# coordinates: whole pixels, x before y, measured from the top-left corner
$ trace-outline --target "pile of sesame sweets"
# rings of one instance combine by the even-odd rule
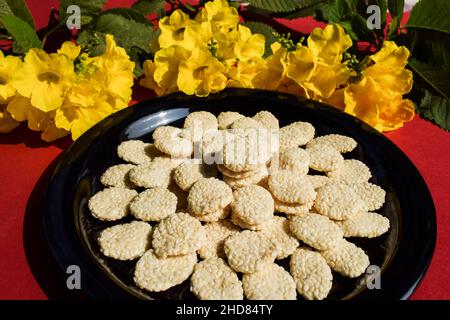
[[[294,300],[298,294],[307,299],[325,299],[332,287],[333,271],[353,279],[364,273],[369,264],[369,258],[363,250],[346,239],[350,237],[377,237],[387,232],[390,226],[389,219],[374,211],[383,207],[386,193],[382,188],[369,182],[371,171],[364,163],[351,159],[345,160],[342,154],[350,152],[358,145],[354,139],[336,134],[315,137],[315,129],[310,123],[298,121],[280,129],[278,121],[269,111],[263,111],[250,118],[235,112],[221,112],[217,118],[211,112],[192,112],[185,120],[183,129],[164,125],[153,132],[153,144],[135,140],[122,142],[117,149],[118,156],[127,163],[109,167],[100,178],[106,188],[89,199],[89,208],[95,218],[107,221],[117,221],[129,215],[135,218],[132,222],[114,225],[102,231],[98,238],[100,249],[105,256],[120,260],[137,260],[133,278],[137,286],[151,292],[163,291],[190,279],[192,293],[199,299],[253,299]],[[265,131],[264,139],[251,140],[253,133]],[[286,258],[290,261],[288,271],[277,262]],[[197,152],[201,157],[191,157]]]

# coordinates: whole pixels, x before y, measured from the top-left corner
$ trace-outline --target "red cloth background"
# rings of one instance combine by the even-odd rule
[[[42,211],[40,212],[41,197],[45,189],[50,163],[71,143],[68,138],[49,145],[41,141],[38,134],[30,131],[23,125],[9,134],[0,134],[0,299],[37,299],[60,298],[65,296],[57,287],[65,284],[55,278],[55,273],[50,264],[41,228]],[[386,135],[403,150],[415,164],[425,179],[431,191],[437,211],[438,234],[435,254],[428,272],[411,299],[450,299],[450,205],[448,193],[450,189],[450,134],[417,117],[401,129]],[[37,29],[46,26],[51,6],[56,7],[58,2],[54,0],[38,1],[27,1],[36,21]],[[315,25],[311,19],[299,19],[282,23],[303,32],[308,32]],[[124,0],[109,0],[107,7],[123,6],[135,2]],[[149,95],[141,94],[133,100],[141,100]]]

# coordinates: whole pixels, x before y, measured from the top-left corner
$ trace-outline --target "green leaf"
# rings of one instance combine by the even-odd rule
[[[35,28],[34,20],[24,0],[0,0],[0,17],[8,15],[16,16],[29,24],[32,29],[36,29]],[[0,27],[4,27],[1,24]]]
[[[437,67],[428,65],[417,60],[413,58],[411,58],[408,64],[412,69],[416,76],[417,76],[421,79],[414,79],[420,81],[427,86],[446,99],[450,99],[450,65],[442,67]]]
[[[420,29],[433,30],[442,32],[446,33],[450,33],[450,21],[449,17],[450,13],[450,1],[444,0],[421,0],[416,4],[412,10],[411,14],[406,27],[412,29]]]
[[[99,16],[93,23],[92,30],[103,34],[112,34],[114,37],[118,45],[128,49],[132,47],[137,47],[149,53],[150,51],[150,44],[154,36],[154,32],[152,27],[126,18],[122,16],[110,13],[106,13]]]
[[[414,58],[422,62],[438,67],[450,65],[450,34],[434,31],[420,29],[412,29],[408,34],[410,42],[408,44]]]
[[[389,12],[392,18],[399,18],[400,21],[403,17],[404,3],[405,5],[404,0],[388,0],[388,6]]]
[[[60,21],[63,21],[68,18],[67,8],[72,5],[76,5],[80,7],[80,11],[81,17],[80,16],[81,25],[85,25],[91,22],[96,15],[100,13],[103,7],[107,0],[60,0],[60,7],[59,11],[60,17]]]
[[[450,100],[432,94],[427,90],[422,90],[424,91],[422,99],[416,104],[416,108],[418,113],[423,117],[434,122],[442,128],[448,131],[450,130]]]
[[[264,57],[266,57],[270,55],[270,45],[276,41],[277,41],[277,37],[275,36],[276,30],[270,26],[266,24],[259,22],[247,21],[249,22],[242,23],[246,26],[254,33],[262,34],[265,38],[265,52]]]
[[[270,0],[248,0],[247,2],[253,7],[261,9],[273,13],[287,12],[291,12],[313,6],[324,1],[316,0],[276,0],[278,1]]]
[[[1,17],[0,20],[9,33],[14,39],[13,48],[13,52],[19,54],[24,54],[31,48],[41,48],[41,43],[36,33],[28,23],[21,19],[17,17],[9,15]]]
[[[165,0],[141,0],[132,5],[132,8],[145,15],[155,13],[159,15],[164,10],[166,2]]]
[[[101,13],[102,15],[105,14],[113,14],[118,15],[123,17],[140,23],[145,24],[149,23],[149,22],[145,17],[143,14],[136,10],[131,8],[112,8]]]

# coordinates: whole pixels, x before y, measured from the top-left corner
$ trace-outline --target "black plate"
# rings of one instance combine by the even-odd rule
[[[329,299],[407,299],[426,272],[434,250],[436,235],[435,209],[428,189],[418,171],[411,162],[397,147],[381,134],[357,119],[324,104],[288,95],[258,90],[231,89],[207,98],[200,98],[176,94],[144,102],[121,111],[103,120],[78,139],[61,157],[53,174],[46,193],[44,222],[47,239],[52,252],[59,266],[65,271],[69,265],[78,265],[82,272],[82,290],[92,298],[192,299],[187,282],[161,293],[154,294],[142,291],[133,285],[134,262],[121,262],[104,257],[99,251],[95,240],[100,230],[116,223],[98,221],[91,216],[87,207],[87,200],[102,188],[98,179],[107,167],[122,162],[116,155],[117,145],[122,141],[132,139],[150,140],[152,131],[158,126],[170,124],[176,126],[181,126],[185,117],[192,111],[205,110],[217,114],[223,111],[237,111],[246,115],[252,115],[261,110],[270,110],[280,121],[281,126],[297,121],[309,121],[315,126],[317,135],[336,133],[353,137],[358,143],[358,147],[348,157],[362,160],[370,167],[373,174],[372,182],[378,184],[387,191],[386,203],[379,212],[390,219],[391,229],[387,234],[375,239],[349,239],[368,252],[371,264],[381,267],[381,289],[367,289],[360,279],[347,279],[334,274],[333,287]]]

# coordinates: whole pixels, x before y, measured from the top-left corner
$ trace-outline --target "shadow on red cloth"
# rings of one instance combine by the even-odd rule
[[[23,241],[27,262],[36,281],[49,299],[83,299],[82,293],[78,290],[68,290],[66,286],[66,279],[63,271],[59,269],[52,257],[48,246],[43,227],[43,208],[44,194],[52,173],[59,158],[58,156],[47,168],[41,176],[33,189],[26,206],[23,229]]]
[[[72,142],[70,136],[65,137],[57,140],[53,142],[46,142],[42,140],[40,136],[40,132],[33,131],[28,128],[26,123],[22,123],[21,125],[9,133],[4,133],[0,134],[0,144],[9,144],[11,145],[24,144],[28,147],[33,148],[44,148],[53,145],[62,150],[64,150],[68,148]]]

